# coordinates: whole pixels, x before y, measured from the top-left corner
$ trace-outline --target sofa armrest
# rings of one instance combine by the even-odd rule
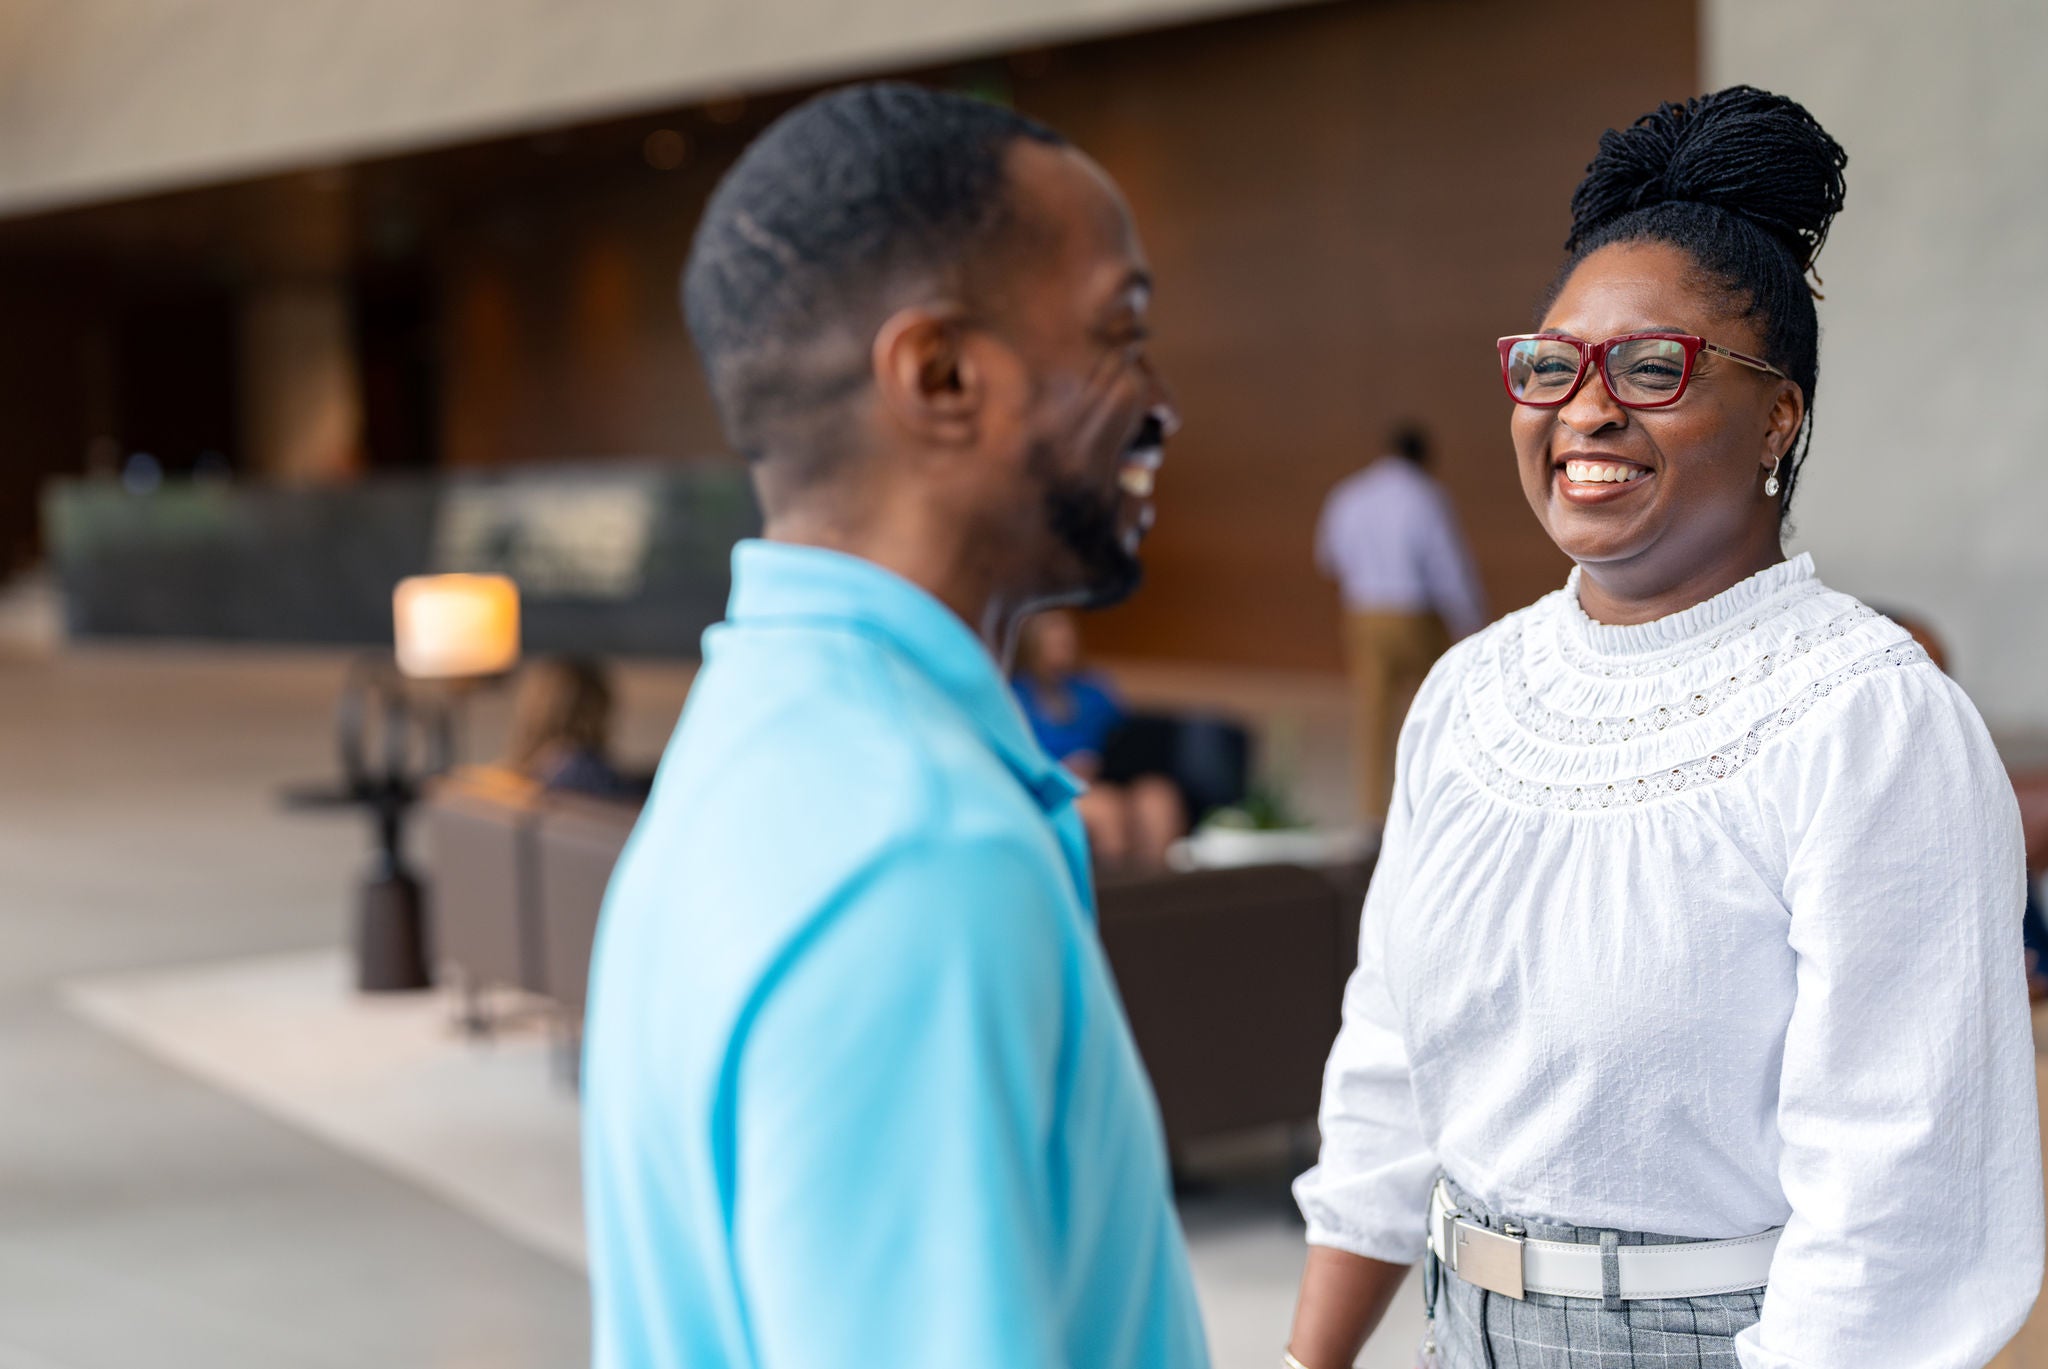
[[[502,986],[538,990],[538,930],[532,889],[533,827],[538,814],[539,787],[510,772],[480,767],[459,770],[429,786],[420,809],[428,853],[428,893],[434,962],[455,970],[466,988],[475,991]]]
[[[539,915],[541,978],[546,991],[573,1019],[580,1019],[584,1008],[594,939],[609,878],[639,815],[639,805],[627,802],[564,795],[551,797],[544,803],[536,830],[536,878]]]

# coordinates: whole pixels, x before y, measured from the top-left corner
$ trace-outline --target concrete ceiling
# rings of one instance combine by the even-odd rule
[[[850,75],[1283,5],[1297,0],[794,0],[122,0],[9,0],[0,6],[0,217],[436,146]]]

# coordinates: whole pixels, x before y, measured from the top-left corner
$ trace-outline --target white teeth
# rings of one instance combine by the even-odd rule
[[[1567,460],[1564,467],[1567,478],[1576,483],[1626,483],[1649,473],[1642,468],[1626,464],[1580,460]]]
[[[1156,474],[1163,460],[1163,452],[1156,447],[1127,454],[1119,471],[1119,484],[1124,492],[1134,498],[1147,498],[1152,495],[1156,482]]]

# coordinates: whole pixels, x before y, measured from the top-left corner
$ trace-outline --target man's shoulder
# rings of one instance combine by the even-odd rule
[[[1069,687],[1076,696],[1091,707],[1114,709],[1120,708],[1120,693],[1113,681],[1107,674],[1093,671],[1083,671],[1071,677]]]
[[[1384,484],[1387,478],[1383,463],[1375,462],[1345,476],[1332,490],[1328,500],[1334,505],[1372,495],[1375,489]]]
[[[672,747],[680,757],[701,755],[742,762],[742,770],[781,782],[791,770],[803,774],[808,784],[844,782],[866,785],[869,776],[895,778],[906,768],[929,768],[951,753],[945,741],[966,729],[965,718],[940,688],[876,638],[848,628],[820,627],[733,634],[701,673]]]
[[[1376,506],[1388,500],[1403,504],[1418,500],[1434,503],[1443,501],[1445,497],[1442,487],[1429,473],[1403,458],[1387,457],[1376,461],[1347,477],[1332,489],[1327,502],[1333,508],[1347,505]]]
[[[1046,821],[1020,783],[944,691],[859,634],[820,634],[832,639],[778,647],[773,663],[728,652],[706,668],[672,745],[643,823],[651,853],[688,885],[746,877],[747,898],[811,898],[892,850],[911,849],[923,843],[1011,831],[1022,841]]]
[[[857,641],[803,652],[778,651],[774,669],[725,649],[702,674],[647,807],[612,880],[605,907],[611,979],[618,985],[640,982],[639,960],[660,960],[669,967],[645,992],[667,1000],[686,984],[706,1012],[722,1012],[817,934],[851,910],[881,940],[980,892],[983,905],[1057,889],[1049,873],[1059,858],[1058,840],[1034,800],[935,686],[896,676]]]
[[[940,824],[888,846],[840,892],[835,916],[861,924],[854,935],[863,942],[901,947],[900,959],[907,964],[924,959],[911,945],[924,946],[941,961],[956,964],[979,963],[997,971],[1007,963],[1015,971],[1026,960],[1044,962],[1077,925],[1062,908],[1071,898],[1055,844],[1038,841],[1031,832],[989,824],[966,830]]]

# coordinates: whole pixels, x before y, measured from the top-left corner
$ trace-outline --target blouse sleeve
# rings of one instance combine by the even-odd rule
[[[1382,951],[1386,918],[1402,901],[1411,849],[1412,797],[1431,697],[1442,678],[1435,673],[1419,694],[1397,746],[1395,790],[1361,921],[1358,964],[1347,981],[1342,1007],[1342,1024],[1326,1066],[1319,1116],[1321,1143],[1318,1164],[1297,1179],[1293,1193],[1306,1221],[1308,1243],[1394,1263],[1410,1263],[1422,1257],[1427,1200],[1438,1166],[1421,1133],[1400,1021],[1386,984]]]
[[[1786,1034],[1779,1098],[1780,1176],[1792,1212],[1777,1252],[1760,1322],[1737,1339],[1744,1369],[1890,1368],[1957,1369],[1983,1365],[2022,1324],[2041,1284],[2044,1232],[2035,1068],[2022,963],[2023,856],[2014,794],[1984,727],[1962,692],[1925,662],[1876,672],[1817,705],[1805,720],[1812,740],[1766,772],[1765,809],[1782,835],[1796,995]]]

